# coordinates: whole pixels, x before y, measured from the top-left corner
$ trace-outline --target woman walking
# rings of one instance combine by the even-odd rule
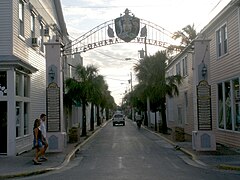
[[[36,150],[35,158],[33,160],[34,165],[39,165],[42,163],[38,161],[39,155],[40,157],[43,153],[44,149],[43,150],[42,138],[42,134],[40,128],[40,119],[36,119],[34,123],[33,132],[34,138],[33,142],[33,146]]]

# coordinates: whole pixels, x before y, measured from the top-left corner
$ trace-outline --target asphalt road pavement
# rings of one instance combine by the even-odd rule
[[[223,172],[219,170],[208,169],[200,166],[191,160],[188,156],[177,150],[175,150],[173,146],[160,137],[142,128],[139,130],[134,122],[130,121],[127,121],[125,126],[112,126],[112,123],[109,123],[77,152],[75,158],[64,168],[59,171],[56,171],[32,177],[22,178],[23,179],[43,179],[60,180],[65,179],[73,180],[77,179],[86,180],[193,180],[235,180],[240,179],[240,174],[234,173]]]

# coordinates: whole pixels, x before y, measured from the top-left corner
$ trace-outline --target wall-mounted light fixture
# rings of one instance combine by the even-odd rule
[[[55,77],[55,73],[52,68],[51,66],[51,69],[49,71],[49,73],[48,73],[52,83],[52,81],[53,81]]]
[[[202,71],[202,75],[205,79],[205,77],[207,73],[207,68],[204,62],[203,63]]]

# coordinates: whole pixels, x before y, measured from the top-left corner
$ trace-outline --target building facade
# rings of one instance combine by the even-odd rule
[[[189,45],[184,51],[178,55],[170,62],[169,63],[167,67],[167,72],[166,76],[170,76],[178,74],[182,76],[183,78],[182,84],[179,88],[179,96],[176,96],[172,98],[168,97],[167,98],[167,113],[168,127],[172,128],[176,127],[180,127],[185,129],[184,130],[187,135],[191,135],[192,132],[194,128],[194,115],[191,107],[193,107],[193,87],[192,78],[193,80],[192,67],[193,52]]]
[[[222,11],[205,26],[189,47],[175,58],[168,66],[167,72],[171,74],[171,71],[180,72],[183,76],[184,68],[183,58],[187,56],[188,75],[184,78],[184,82],[180,88],[180,96],[172,99],[168,98],[167,105],[168,123],[170,127],[179,126],[179,123],[184,129],[186,134],[191,136],[193,131],[199,130],[199,116],[197,88],[201,80],[207,81],[210,86],[211,100],[210,106],[211,110],[211,130],[216,138],[216,142],[222,144],[235,147],[240,147],[240,128],[240,107],[239,89],[240,77],[240,65],[239,61],[240,57],[239,51],[240,45],[240,0],[232,0]]]
[[[1,0],[0,3],[0,145],[0,154],[4,154],[12,156],[27,150],[31,149],[33,136],[32,130],[34,120],[39,117],[41,113],[46,113],[46,90],[47,84],[46,49],[45,44],[50,42],[69,43],[68,35],[61,8],[60,0]]]

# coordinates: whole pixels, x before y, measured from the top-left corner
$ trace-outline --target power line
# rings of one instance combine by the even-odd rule
[[[209,13],[209,14],[214,11],[221,2],[223,0],[219,0],[218,2]]]
[[[127,80],[118,79],[106,77],[106,79],[109,79],[119,81],[129,81]]]
[[[115,59],[123,61],[124,59],[114,57],[107,54],[101,52],[97,50],[94,50],[97,52],[105,56]]]

